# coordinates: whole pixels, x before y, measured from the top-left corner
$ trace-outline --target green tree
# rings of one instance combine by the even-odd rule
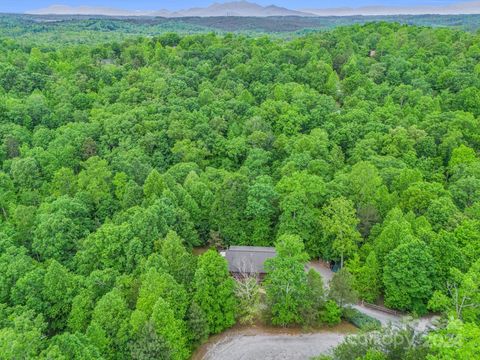
[[[428,304],[429,308],[434,311],[445,311],[449,317],[471,322],[479,322],[480,312],[480,261],[477,261],[465,274],[455,268],[450,268],[450,277],[445,287],[444,291],[436,290]]]
[[[137,335],[131,346],[131,358],[135,360],[147,360],[151,359],[166,360],[170,360],[172,357],[170,348],[163,337],[158,335],[153,324],[148,321]]]
[[[142,255],[146,255],[147,245],[143,243],[137,238],[133,237],[131,226],[127,223],[117,225],[110,223],[105,223],[93,233],[89,234],[81,243],[78,251],[75,255],[74,261],[77,266],[78,271],[83,274],[88,274],[94,270],[101,270],[111,268],[123,272],[128,271],[132,271],[141,259]]]
[[[1,249],[3,251],[0,255],[0,271],[2,275],[0,278],[0,301],[3,303],[8,303],[10,298],[12,287],[15,285],[16,281],[31,271],[35,269],[35,263],[33,259],[27,255],[27,250],[24,248],[18,248],[14,246],[7,246]]]
[[[66,360],[70,359],[75,360],[85,360],[94,358],[97,359],[103,359],[96,347],[92,345],[89,339],[84,335],[79,333],[73,334],[67,333],[63,333],[52,338],[47,349],[41,354],[40,359],[57,359]]]
[[[31,157],[26,158],[15,158],[11,166],[11,175],[14,182],[20,189],[25,190],[32,190],[40,185],[41,177],[41,171],[37,161]]]
[[[235,314],[236,302],[234,292],[234,280],[230,277],[226,261],[215,250],[210,250],[200,256],[198,260],[198,264],[194,279],[194,300],[204,312],[208,322],[210,333],[215,334],[231,326],[235,323]]]
[[[92,343],[99,348],[104,356],[108,358],[127,358],[127,344],[129,340],[128,329],[128,320],[130,312],[124,299],[121,293],[118,289],[114,289],[102,297],[97,303],[93,311],[91,322],[87,330],[87,335]]]
[[[0,358],[5,359],[38,358],[40,351],[47,345],[41,340],[44,338],[45,324],[42,316],[35,314],[32,310],[18,312],[18,310],[11,314],[8,324],[2,324],[0,331]]]
[[[185,326],[182,320],[177,319],[174,312],[169,303],[160,297],[153,307],[151,319],[156,332],[160,336],[164,338],[171,352],[171,358],[175,360],[183,360],[189,358],[189,352],[187,348],[185,334]]]
[[[248,243],[247,220],[245,214],[247,203],[247,198],[248,190],[246,177],[239,174],[227,174],[220,188],[217,192],[215,200],[212,206],[212,211],[210,216],[214,219],[219,231],[225,240],[227,244],[233,243],[244,244]]]
[[[102,220],[112,212],[112,173],[108,165],[107,161],[96,156],[93,156],[86,160],[83,164],[84,169],[78,174],[78,188],[84,195],[87,201],[93,205],[96,215],[99,220]]]
[[[265,266],[267,273],[264,284],[266,295],[266,300],[270,317],[272,324],[284,326],[291,324],[299,324],[303,323],[302,311],[308,306],[310,306],[310,299],[308,299],[308,290],[307,275],[304,269],[306,257],[301,239],[297,236],[286,235],[279,240],[276,246],[277,256],[266,261]]]
[[[51,182],[51,191],[53,195],[57,197],[64,196],[68,196],[73,197],[77,190],[77,180],[73,170],[69,168],[62,168],[56,171]]]
[[[153,169],[148,176],[143,186],[143,189],[145,197],[148,201],[152,202],[155,197],[160,198],[166,186],[162,176],[156,169]]]
[[[326,292],[324,286],[323,280],[320,274],[315,269],[310,269],[307,274],[307,283],[309,304],[303,309],[303,314],[304,322],[309,325],[316,325],[321,321],[320,316],[325,307],[326,301]]]
[[[337,325],[341,322],[342,310],[337,304],[335,301],[331,300],[327,300],[322,310],[320,311],[319,316],[319,320],[321,324],[333,325]]]
[[[180,237],[173,231],[169,231],[166,236],[161,245],[161,254],[166,263],[165,270],[169,272],[174,277],[176,281],[186,286],[190,284],[193,279],[195,268],[195,258],[187,252]]]
[[[375,166],[368,162],[358,162],[353,166],[349,176],[349,190],[352,196],[352,198],[358,208],[371,204],[375,204],[377,192],[382,184],[382,180]]]
[[[449,159],[448,165],[449,171],[453,174],[457,175],[460,171],[461,172],[465,171],[465,167],[471,164],[479,161],[476,155],[475,150],[469,147],[462,144],[457,148],[453,149],[450,160]]]
[[[46,271],[43,283],[43,297],[47,305],[45,311],[46,316],[49,322],[49,326],[54,330],[59,331],[66,327],[67,318],[70,313],[72,299],[75,295],[77,291],[76,287],[78,280],[63,266],[54,260],[49,265]]]
[[[346,268],[342,268],[336,273],[334,275],[329,284],[329,290],[328,294],[329,298],[333,300],[342,308],[346,305],[350,304],[354,304],[358,299],[358,294],[354,288],[354,277],[350,274]]]
[[[361,298],[368,302],[374,303],[380,295],[381,284],[382,285],[380,268],[375,252],[371,251],[367,257],[364,264],[360,270],[355,281],[355,286],[358,293]]]
[[[80,239],[88,235],[92,226],[87,207],[79,200],[66,197],[61,197],[49,204],[45,202],[39,210],[37,216],[37,223],[32,244],[32,249],[43,259],[55,259],[63,263],[68,263],[75,254],[79,246]]]
[[[249,220],[252,226],[252,245],[261,246],[267,246],[271,244],[272,235],[275,222],[275,216],[277,215],[278,197],[271,177],[265,175],[259,177],[255,180],[254,184],[249,187],[246,212],[250,218]]]
[[[338,198],[334,199],[331,199],[323,209],[320,221],[322,226],[324,236],[327,242],[332,249],[333,255],[340,257],[340,266],[343,268],[345,257],[353,254],[357,251],[361,236],[357,229],[358,221],[352,202],[344,198]]]
[[[10,177],[6,173],[0,172],[0,209],[4,220],[8,220],[10,206],[14,203],[16,196],[13,182]]]
[[[401,244],[387,256],[383,276],[383,281],[385,288],[385,303],[387,306],[403,310],[407,310],[414,311],[420,314],[425,313],[427,303],[433,292],[434,261],[428,250],[428,246],[420,241],[416,240],[405,244]]]
[[[135,329],[139,329],[142,324],[137,322],[136,319],[150,318],[153,308],[158,298],[162,298],[170,304],[169,307],[174,311],[176,318],[183,319],[186,313],[188,306],[188,302],[187,293],[184,287],[180,284],[178,284],[172,276],[166,273],[161,273],[154,268],[150,268],[141,278],[141,283],[136,304],[136,309],[131,322]]]
[[[429,353],[427,357],[428,360],[437,360],[458,359],[463,360],[472,359],[478,357],[479,350],[478,339],[480,336],[480,327],[472,323],[463,323],[459,320],[453,320],[448,323],[447,328],[432,333],[427,336],[427,341],[430,347]]]
[[[374,245],[376,256],[383,269],[385,257],[399,245],[402,244],[407,243],[415,239],[411,223],[406,218],[402,211],[397,208],[393,208],[388,214],[381,226],[376,229],[379,233],[374,240]]]
[[[322,203],[325,192],[325,187],[323,179],[317,176],[310,175],[306,172],[296,172],[289,176],[284,176],[277,184],[277,190],[280,195],[280,207],[281,213],[278,224],[278,234],[294,234],[301,237],[310,256],[317,257],[325,251],[319,239],[321,235],[319,207]]]
[[[84,333],[86,330],[90,321],[94,306],[94,296],[91,291],[85,290],[87,289],[82,289],[72,300],[71,306],[71,310],[67,322],[68,328],[71,332],[76,333]]]
[[[193,301],[190,306],[187,315],[187,320],[188,332],[190,343],[194,346],[198,345],[207,339],[210,332],[209,329],[208,320],[205,313],[202,309],[197,303]]]

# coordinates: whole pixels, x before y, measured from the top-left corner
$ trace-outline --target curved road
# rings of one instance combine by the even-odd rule
[[[432,326],[432,320],[435,318],[431,316],[424,317],[414,321],[410,316],[401,314],[396,315],[367,307],[361,304],[352,305],[353,308],[380,321],[382,325],[386,325],[390,323],[394,325],[401,325],[407,323],[414,324],[416,330],[423,331]],[[328,285],[334,274],[333,272],[320,261],[311,261],[306,267],[307,271],[312,268],[319,272],[324,280],[325,285]]]

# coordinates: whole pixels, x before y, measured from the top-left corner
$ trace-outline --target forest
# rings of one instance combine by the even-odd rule
[[[444,27],[473,32],[480,30],[480,15],[401,15],[379,16],[335,16],[313,17],[288,16],[276,17],[237,17],[233,16],[165,18],[161,17],[121,17],[74,15],[40,15],[0,14],[0,37],[14,38],[19,43],[52,49],[65,46],[67,44],[99,44],[116,41],[121,42],[128,38],[159,36],[168,32],[174,32],[180,35],[201,34],[215,33],[219,35],[224,35],[232,32],[249,36],[256,36],[267,35],[271,37],[289,39],[315,32],[330,30],[337,27],[357,24],[361,25],[373,22],[391,22],[410,25],[434,27]]]
[[[202,342],[239,322],[248,323],[261,316],[274,326],[326,326],[349,316],[343,306],[359,299],[418,316],[430,313],[441,314],[442,324],[404,349],[384,349],[373,340],[368,346],[350,340],[336,349],[329,359],[340,360],[422,359],[437,360],[480,358],[480,33],[381,22],[340,27],[287,40],[269,36],[164,33],[154,37],[129,37],[97,44],[60,43],[46,48],[2,34],[0,46],[0,359],[187,359]],[[256,282],[234,280],[228,272],[226,261],[216,250],[233,245],[276,246],[277,256],[269,262],[263,300]],[[308,258],[329,261],[341,268],[327,295],[319,273],[303,271]],[[199,256],[194,250],[200,247],[212,248]],[[259,301],[266,305],[259,316]]]

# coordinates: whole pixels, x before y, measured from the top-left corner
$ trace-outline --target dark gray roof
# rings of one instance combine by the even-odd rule
[[[229,271],[240,273],[252,273],[263,274],[265,273],[264,262],[268,259],[276,256],[276,250],[272,247],[261,247],[239,246],[231,246],[225,253],[225,257],[228,262]]]

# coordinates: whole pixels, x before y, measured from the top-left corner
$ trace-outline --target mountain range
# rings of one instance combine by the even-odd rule
[[[267,6],[263,6],[247,1],[235,1],[224,3],[214,3],[207,7],[201,8],[193,8],[176,11],[160,10],[141,10],[135,11],[115,8],[95,7],[79,6],[81,7],[72,7],[64,5],[54,5],[44,8],[28,11],[27,14],[38,15],[95,15],[118,16],[151,16],[174,17],[205,17],[228,16],[239,16],[243,17],[248,16],[258,17],[279,16],[315,16],[314,14],[293,10],[273,5]]]
[[[178,11],[160,10],[130,10],[115,8],[82,6],[78,7],[73,7],[65,5],[54,5],[44,8],[28,11],[27,14],[36,15],[93,15],[116,16],[149,16],[172,17],[213,17],[224,16],[257,17],[280,16],[333,16],[372,15],[408,15],[431,14],[480,14],[480,1],[472,1],[448,5],[436,6],[422,6],[422,5],[406,7],[384,6],[369,6],[354,8],[345,7],[339,8],[315,8],[294,10],[274,5],[267,6],[263,6],[247,1],[234,1],[223,3],[214,3],[208,7],[198,8],[192,8]]]

